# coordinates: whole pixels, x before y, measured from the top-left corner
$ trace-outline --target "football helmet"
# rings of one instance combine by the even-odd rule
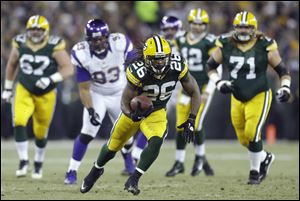
[[[144,45],[143,54],[146,66],[150,71],[151,74],[158,79],[162,79],[168,71],[170,67],[169,64],[170,60],[171,50],[170,46],[166,39],[160,36],[156,35],[152,37],[148,38]]]
[[[164,16],[161,21],[160,24],[160,28],[163,34],[166,39],[170,40],[174,38],[178,30],[180,30],[182,28],[182,24],[181,19],[180,21],[177,17],[171,16]]]
[[[98,19],[92,19],[87,22],[85,29],[86,39],[90,46],[91,50],[95,51],[98,53],[104,52],[108,47],[108,38],[110,33],[109,32],[109,28],[107,24],[102,20]]]
[[[209,17],[207,13],[204,9],[198,8],[196,9],[194,9],[190,10],[188,17],[188,21],[190,25],[191,32],[195,34],[205,34],[205,33],[207,30],[209,22]]]
[[[44,16],[38,15],[33,15],[35,16],[31,16],[27,22],[26,27],[26,32],[28,39],[34,43],[39,43],[43,42],[46,37],[48,37],[49,33],[49,28],[50,30],[49,24],[47,20]]]
[[[257,31],[257,21],[253,13],[245,11],[237,13],[233,21],[234,31],[234,37],[237,41],[242,42],[247,42],[252,39],[255,36],[255,32]]]
[[[188,21],[189,23],[202,24],[209,24],[209,17],[206,11],[206,10],[199,8],[195,9],[190,10],[188,17]]]

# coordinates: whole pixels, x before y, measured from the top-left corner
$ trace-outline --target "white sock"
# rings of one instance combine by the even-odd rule
[[[73,170],[78,171],[79,167],[81,163],[81,161],[78,161],[72,158],[71,157],[69,166],[68,171]]]
[[[28,141],[23,141],[25,142],[15,142],[15,144],[20,161],[21,160],[28,160]]]
[[[267,154],[265,150],[262,150],[261,153],[261,162],[263,162],[266,158]]]
[[[132,153],[131,153],[133,158],[139,160],[140,158],[141,152],[142,154],[143,149],[140,148],[135,146],[132,151]]]
[[[184,150],[176,150],[175,154],[175,158],[177,162],[178,161],[183,163],[185,159],[185,155],[186,151]]]
[[[40,148],[36,146],[35,147],[35,154],[34,161],[37,162],[42,162],[44,161],[45,153],[45,148]]]
[[[204,143],[201,145],[196,145],[195,148],[195,154],[198,156],[204,156],[205,154],[205,144]]]
[[[259,172],[262,155],[262,151],[258,152],[254,152],[248,151],[250,158],[250,170],[255,170]]]

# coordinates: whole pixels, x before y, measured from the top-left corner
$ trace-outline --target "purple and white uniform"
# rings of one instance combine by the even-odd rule
[[[107,111],[112,122],[115,122],[121,110],[120,104],[122,92],[126,84],[125,68],[124,63],[126,59],[132,57],[133,46],[131,42],[124,34],[118,33],[111,33],[108,39],[109,45],[106,51],[99,54],[91,50],[87,41],[83,41],[76,44],[73,48],[71,54],[71,60],[77,69],[77,83],[89,81],[91,82],[90,91],[94,109],[100,115],[100,122],[102,122],[106,112]],[[90,123],[89,115],[87,109],[84,107],[83,120],[83,124],[81,132],[82,133],[95,137],[101,125],[95,126]]]

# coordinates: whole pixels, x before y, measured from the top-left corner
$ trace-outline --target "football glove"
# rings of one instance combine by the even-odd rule
[[[99,116],[94,109],[95,108],[89,108],[87,109],[89,114],[91,124],[95,126],[99,126],[101,124],[100,122],[100,118]]]
[[[224,94],[228,93],[232,93],[234,91],[233,82],[234,81],[224,80],[220,80],[216,82],[216,86],[219,91]]]
[[[183,134],[183,136],[185,140],[185,142],[190,143],[190,142],[194,142],[195,136],[194,132],[195,130],[195,122],[196,116],[192,114],[191,113],[187,121],[184,122],[184,123],[177,127],[177,128],[181,129],[182,128],[184,129]]]
[[[4,89],[3,93],[2,94],[2,98],[5,102],[10,103],[11,103],[12,95],[13,97],[12,90],[13,89]]]
[[[148,109],[144,111],[143,112],[141,108],[141,104],[140,102],[136,103],[138,104],[137,109],[133,112],[130,114],[130,118],[135,122],[139,121],[144,118],[145,118],[150,115],[153,112],[154,108],[152,105],[149,109]]]
[[[276,98],[279,102],[284,103],[282,102],[287,102],[289,99],[291,95],[290,94],[290,89],[289,87],[284,85],[285,86],[280,87],[276,93]]]
[[[52,79],[48,77],[41,77],[36,83],[35,85],[39,88],[42,89],[46,89],[49,85],[53,83]]]

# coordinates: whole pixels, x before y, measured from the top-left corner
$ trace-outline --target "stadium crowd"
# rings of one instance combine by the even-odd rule
[[[186,17],[190,9],[200,7],[208,11],[210,18],[210,32],[219,35],[232,30],[232,21],[236,12],[245,10],[252,11],[258,19],[258,29],[264,32],[270,37],[274,38],[278,43],[280,53],[290,70],[292,78],[292,97],[289,103],[283,105],[274,101],[272,105],[266,126],[274,124],[277,130],[277,138],[284,139],[298,139],[299,127],[299,12],[299,2],[286,2],[282,1],[276,2],[224,2],[220,1],[214,2],[163,1],[159,2],[153,1],[120,2],[114,1],[91,2],[73,1],[50,1],[28,2],[19,1],[15,2],[1,1],[1,92],[5,76],[5,69],[11,47],[11,41],[14,36],[25,31],[25,24],[29,17],[36,14],[44,15],[50,23],[50,33],[64,38],[67,43],[67,48],[69,52],[74,44],[84,39],[84,26],[90,18],[102,18],[108,23],[111,32],[118,32],[125,33],[136,44],[150,34],[159,32],[159,25],[161,18],[165,15],[171,15],[176,16],[183,21],[184,29],[188,26]],[[65,81],[58,86],[58,100],[55,113],[50,131],[49,138],[74,138],[73,134],[80,131],[80,127],[82,108],[79,98],[75,77]],[[206,138],[236,138],[230,123],[229,106],[229,96],[223,96],[216,94],[206,121],[206,127],[212,135]],[[1,101],[1,137],[12,137],[11,115],[10,106]],[[274,89],[279,85],[276,73],[269,71],[270,86]],[[106,129],[109,136],[110,125],[100,130]],[[218,128],[212,125],[218,121]],[[171,131],[168,138],[174,138]]]

